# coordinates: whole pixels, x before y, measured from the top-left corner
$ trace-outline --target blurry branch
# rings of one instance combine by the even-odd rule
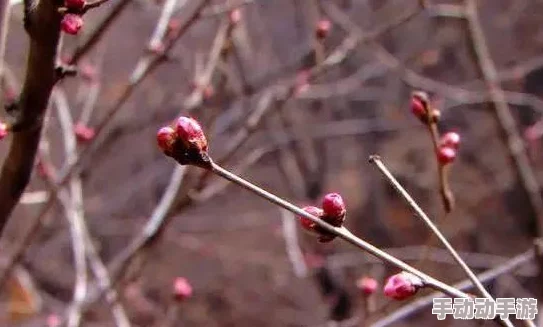
[[[466,0],[465,5],[467,24],[468,30],[476,61],[480,69],[494,107],[496,119],[501,129],[504,140],[515,165],[516,171],[524,189],[529,198],[529,202],[534,214],[533,218],[537,228],[537,236],[543,236],[543,200],[541,197],[538,182],[527,155],[522,140],[516,127],[515,121],[508,107],[506,97],[499,84],[496,69],[492,60],[478,16],[477,5],[476,1],[472,0]]]
[[[77,172],[83,162],[90,155],[92,147],[100,135],[115,116],[124,106],[126,102],[143,80],[162,63],[165,62],[165,55],[172,49],[175,44],[194,23],[198,20],[201,11],[210,0],[201,0],[195,6],[189,16],[181,26],[171,37],[166,45],[163,53],[147,60],[145,65],[138,64],[132,74],[122,93],[112,106],[106,110],[104,117],[95,130],[96,136],[80,154],[74,163],[65,165],[56,178],[56,185],[52,188],[49,199],[35,218],[34,217],[27,232],[16,246],[8,260],[9,264],[4,269],[0,275],[0,286],[2,285],[12,266],[20,260],[26,248],[36,235],[43,219],[55,202],[59,189],[70,179],[71,175]],[[1,219],[1,210],[4,203],[0,204],[0,221]],[[5,183],[0,186],[0,196],[2,195],[1,188]],[[28,168],[31,169],[32,165]]]
[[[202,12],[202,18],[208,18],[226,13],[232,10],[246,5],[253,4],[257,1],[255,0],[237,0],[235,1],[227,2],[224,4],[210,6]]]
[[[84,55],[88,53],[99,40],[112,24],[120,15],[120,14],[132,0],[117,0],[114,6],[107,15],[97,26],[83,43],[81,46],[77,47],[73,54],[69,59],[69,64],[75,65]]]
[[[80,308],[83,300],[87,292],[86,238],[84,230],[85,226],[83,214],[83,198],[81,181],[75,173],[69,182],[70,196],[71,201],[66,201],[65,212],[66,217],[69,223],[72,242],[72,250],[74,259],[75,273],[75,283],[72,302],[69,309],[67,327],[79,327],[81,320],[81,313]],[[65,159],[70,165],[76,158],[77,146],[75,136],[73,132],[73,122],[65,93],[59,89],[53,90],[53,97],[55,101],[63,138],[65,155]]]
[[[1,80],[0,89],[2,89],[5,80],[4,75],[5,56],[6,48],[7,36],[9,28],[11,9],[10,5],[9,0],[0,0],[0,76]]]
[[[298,235],[298,231],[296,225],[296,221],[290,212],[284,209],[280,209],[281,212],[283,236],[285,240],[286,252],[289,259],[292,265],[295,275],[299,278],[303,278],[307,276],[308,270],[306,263],[305,263],[303,255],[299,245]]]
[[[0,175],[0,230],[2,232],[13,210],[20,198],[29,181],[42,131],[43,120],[47,107],[51,91],[56,80],[55,67],[57,44],[59,40],[61,15],[57,12],[57,3],[53,1],[40,1],[36,8],[25,17],[27,31],[30,38],[30,47],[28,53],[25,81],[17,106],[16,121],[13,127],[13,135],[8,153],[4,161]]]
[[[371,327],[384,327],[406,318],[418,312],[428,306],[432,305],[434,298],[443,297],[444,294],[438,292],[419,298],[395,311],[389,314],[385,317],[371,324]],[[483,283],[487,283],[505,274],[507,274],[532,261],[535,257],[534,251],[530,250],[513,258],[506,262],[497,266],[497,267],[480,274],[476,277]],[[468,279],[467,279],[452,286],[461,290],[466,291],[473,287],[472,282]]]

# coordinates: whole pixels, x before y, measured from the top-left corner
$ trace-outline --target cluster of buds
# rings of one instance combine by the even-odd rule
[[[363,276],[356,281],[356,286],[362,295],[362,296],[367,297],[375,293],[378,287],[379,286],[377,281],[373,278],[365,276]]]
[[[83,26],[84,22],[82,16],[84,13],[86,4],[86,0],[65,0],[64,7],[64,15],[61,22],[61,30],[68,34],[76,35]]]
[[[9,128],[7,124],[2,122],[0,122],[0,140],[1,140],[7,136],[9,132]]]
[[[322,40],[328,36],[332,27],[332,25],[330,21],[326,19],[322,19],[317,22],[317,24],[315,28],[315,35],[318,40]]]
[[[80,122],[79,122],[74,125],[74,133],[76,137],[79,142],[84,143],[91,141],[95,136],[95,130],[92,128]]]
[[[440,110],[433,108],[431,108],[430,103],[429,96],[425,92],[417,91],[412,93],[410,106],[412,112],[419,120],[425,124],[434,123],[438,123],[440,116]]]
[[[412,296],[417,293],[420,288],[424,287],[424,282],[420,278],[416,276],[411,273],[403,271],[403,272],[390,276],[387,280],[384,287],[384,292],[385,296],[389,297],[396,300],[403,300],[408,298]]]
[[[346,217],[346,208],[342,197],[337,193],[329,193],[322,199],[322,209],[314,206],[307,206],[303,208],[304,211],[323,220],[333,226],[338,227],[342,226]],[[326,243],[332,241],[336,236],[326,231],[315,222],[305,217],[301,216],[299,217],[301,225],[304,229],[315,233],[319,235],[318,240],[322,243]]]
[[[173,288],[173,295],[175,300],[178,301],[183,301],[191,297],[193,293],[193,291],[192,287],[187,279],[182,277],[178,277],[174,279]]]
[[[446,165],[451,163],[455,160],[460,143],[460,135],[455,132],[447,132],[440,138],[437,156],[438,160],[441,165]]]
[[[211,160],[208,154],[208,143],[202,128],[197,121],[191,118],[182,116],[177,119],[173,125],[165,126],[159,129],[157,133],[157,142],[159,147],[166,155],[171,157],[177,161],[180,165],[194,165],[206,169],[210,168]]]
[[[429,126],[437,123],[440,117],[440,111],[431,107],[429,97],[425,92],[417,91],[412,94],[410,106],[412,112],[420,121]],[[460,143],[460,135],[455,132],[447,132],[440,138],[437,150],[437,159],[440,165],[444,166],[450,164],[455,160]]]

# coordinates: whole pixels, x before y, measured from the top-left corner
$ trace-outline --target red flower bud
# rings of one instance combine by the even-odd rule
[[[326,19],[322,19],[317,23],[315,31],[317,39],[323,39],[328,35],[330,31],[332,26],[330,21]]]
[[[311,220],[303,216],[299,216],[300,222],[303,228],[309,231],[314,231],[317,226],[317,224]],[[319,218],[321,218],[321,217],[323,213],[322,209],[312,206],[307,206],[302,209],[303,210],[308,213]]]
[[[322,207],[324,212],[323,219],[329,223],[337,227],[340,227],[344,221],[346,212],[346,208],[343,200],[341,196],[337,193],[330,193],[326,194],[322,201]]]
[[[78,141],[83,142],[87,142],[93,139],[95,135],[95,130],[92,128],[80,122],[74,125],[74,132]]]
[[[157,133],[157,142],[159,147],[163,152],[167,154],[171,154],[173,150],[173,146],[175,142],[177,137],[176,133],[174,129],[168,126],[164,127],[162,127]]]
[[[82,28],[84,23],[82,17],[78,15],[68,13],[63,16],[61,23],[61,28],[65,33],[73,35],[77,34],[81,28]]]
[[[0,121],[0,140],[1,140],[7,136],[9,131],[8,128],[8,127],[5,123],[1,123]]]
[[[412,93],[410,107],[412,112],[417,118],[423,122],[427,122],[427,113],[429,102],[429,98],[427,94],[421,91],[417,91]],[[439,119],[439,111],[436,110],[432,112],[433,119],[435,120]]]
[[[76,10],[78,11],[83,9],[86,3],[86,1],[84,0],[65,0],[65,7],[67,7],[69,9]]]
[[[440,146],[438,150],[437,158],[440,164],[442,165],[446,165],[452,163],[455,159],[457,154],[455,149],[452,148],[447,146]]]
[[[188,148],[193,148],[197,149],[202,152],[206,152],[208,147],[207,140],[201,127],[197,121],[191,118],[187,117],[179,117],[176,123],[176,130],[178,139],[182,141]]]
[[[455,132],[447,132],[441,137],[440,142],[440,146],[445,147],[449,147],[453,149],[458,149],[460,144],[461,139],[459,134]]]
[[[191,297],[193,293],[193,291],[192,287],[186,278],[181,277],[177,277],[174,281],[173,288],[173,293],[176,300],[181,301],[185,300]]]
[[[368,296],[372,294],[376,291],[378,286],[378,282],[373,278],[369,277],[362,277],[357,280],[356,285],[357,287],[361,292],[364,296]]]
[[[412,296],[417,293],[418,289],[424,286],[422,280],[418,277],[410,273],[406,272],[402,272],[388,278],[384,287],[384,292],[385,296],[389,297],[396,300],[403,300],[408,298]]]

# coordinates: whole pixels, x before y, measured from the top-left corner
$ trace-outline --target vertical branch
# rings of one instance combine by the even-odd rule
[[[530,205],[534,213],[534,217],[537,227],[537,234],[539,237],[543,236],[543,200],[541,197],[536,177],[524,148],[522,140],[516,128],[514,119],[509,109],[505,95],[499,84],[496,68],[490,54],[478,15],[477,4],[475,0],[465,0],[465,11],[468,29],[472,46],[475,54],[475,59],[480,69],[494,107],[494,113],[513,161],[518,176],[524,189],[528,196]]]
[[[4,161],[0,175],[0,221],[0,233],[2,232],[13,210],[20,198],[29,181],[40,139],[43,125],[43,118],[45,114],[52,89],[56,79],[55,68],[56,53],[60,32],[61,15],[57,11],[58,6],[57,1],[41,1],[25,19],[30,41],[25,79],[16,114],[18,119],[13,128],[13,136],[7,156]]]

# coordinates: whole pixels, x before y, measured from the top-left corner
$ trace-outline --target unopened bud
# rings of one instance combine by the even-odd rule
[[[368,277],[361,277],[361,278],[357,280],[356,285],[357,287],[361,292],[364,296],[368,296],[372,294],[376,291],[378,287],[378,283],[374,278]]]
[[[79,15],[68,13],[63,16],[61,23],[61,28],[65,33],[73,35],[76,35],[83,26],[84,23],[82,17]]]
[[[193,293],[193,291],[192,287],[186,278],[181,277],[177,277],[174,281],[173,288],[173,294],[176,300],[178,301],[182,301],[187,299],[191,297]]]
[[[416,294],[418,290],[424,286],[424,284],[420,278],[410,273],[404,271],[398,274],[392,276],[388,278],[384,287],[384,292],[385,296],[389,297],[396,300],[403,300],[408,298]]]

